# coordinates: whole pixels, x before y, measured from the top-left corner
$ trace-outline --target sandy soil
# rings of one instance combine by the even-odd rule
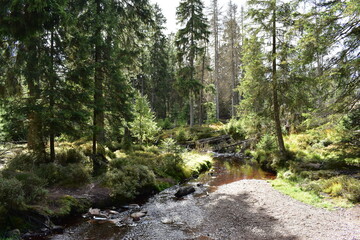
[[[199,186],[195,194],[186,196],[183,200],[177,200],[172,197],[176,189],[172,188],[154,197],[143,207],[148,211],[148,215],[136,226],[131,228],[123,239],[199,239],[242,239],[246,240],[265,239],[330,240],[360,240],[360,206],[350,209],[341,209],[334,211],[316,208],[300,202],[280,193],[272,188],[268,182],[261,180],[243,180],[219,187],[215,192],[208,194],[202,194],[203,189]]]

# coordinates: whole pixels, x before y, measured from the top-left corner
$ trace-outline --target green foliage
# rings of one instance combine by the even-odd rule
[[[206,115],[206,123],[213,123],[217,121],[216,116],[216,106],[214,102],[207,102],[203,104],[205,109]]]
[[[243,140],[245,137],[245,132],[243,128],[242,123],[241,121],[235,119],[231,119],[224,127],[226,133],[230,135],[234,140]]]
[[[130,200],[134,198],[140,194],[140,190],[151,189],[155,186],[155,176],[153,172],[149,170],[149,168],[143,165],[124,165],[119,169],[115,168],[107,172],[106,178],[108,184],[112,190],[112,195],[116,198],[123,201]]]
[[[32,204],[36,203],[40,201],[46,196],[47,192],[44,188],[46,184],[46,181],[45,181],[33,173],[25,172],[17,172],[19,173],[14,173],[14,177],[21,182],[22,186],[22,190],[24,193],[25,198],[25,202],[28,204]]]
[[[20,209],[24,208],[25,198],[26,197],[24,192],[22,188],[22,183],[18,180],[13,178],[11,179],[7,179],[0,176],[0,208],[4,207],[6,209]]]
[[[32,170],[37,162],[37,158],[36,155],[28,153],[21,153],[17,155],[8,163],[7,168],[7,169],[15,171],[17,170],[22,171],[27,171]]]
[[[187,178],[200,173],[211,168],[212,164],[212,159],[210,155],[208,154],[201,154],[194,151],[192,152],[186,152],[181,155],[182,158],[184,162],[183,166],[183,170],[185,175]]]
[[[86,156],[81,152],[73,148],[69,149],[62,149],[62,150],[57,152],[56,157],[56,162],[64,166],[68,164],[77,163],[84,163],[88,162],[88,160]]]
[[[166,119],[160,119],[158,122],[159,127],[162,129],[170,129],[174,126],[173,125],[170,120],[169,118],[164,118]]]
[[[151,110],[148,102],[146,98],[142,96],[138,95],[135,100],[134,109],[134,114],[135,116],[133,122],[130,123],[130,129],[131,135],[137,139],[141,143],[154,141],[156,135],[160,130],[156,123],[154,114]]]
[[[67,195],[66,195],[56,199],[52,200],[49,204],[56,207],[55,208],[55,209],[49,211],[49,214],[54,217],[60,217],[67,216],[70,214],[77,214],[86,212],[89,208],[91,203],[87,200],[83,199],[77,199],[71,196]]]
[[[181,152],[181,150],[180,146],[178,146],[175,140],[171,138],[167,138],[163,140],[162,140],[159,147],[160,147],[161,150],[166,153],[177,153]]]
[[[294,182],[278,178],[278,179],[272,181],[271,183],[273,187],[281,192],[294,198],[305,203],[316,206],[317,207],[327,208],[331,209],[334,208],[334,205],[328,202],[324,201],[322,197],[313,192],[304,191],[298,186]]]
[[[256,149],[259,150],[266,152],[272,152],[277,149],[276,141],[275,137],[271,135],[265,134],[261,139],[257,145],[256,144]]]
[[[179,128],[176,133],[176,141],[180,143],[184,143],[189,140],[190,140],[190,134],[188,130],[184,128]]]
[[[323,181],[322,186],[323,193],[324,192],[329,194],[332,196],[336,197],[340,196],[349,200],[354,203],[359,203],[360,201],[360,180],[351,177],[345,176],[340,176],[338,177],[334,177]]]

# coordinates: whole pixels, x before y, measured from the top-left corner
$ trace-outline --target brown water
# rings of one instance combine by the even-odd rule
[[[217,187],[222,185],[245,179],[259,179],[264,180],[271,179],[275,179],[276,175],[272,173],[262,170],[256,162],[250,159],[246,159],[234,156],[224,156],[220,155],[214,158],[213,166],[211,170],[199,176],[195,181],[208,185],[210,192],[216,191]]]
[[[198,178],[186,183],[190,185],[199,186],[193,195],[195,198],[216,190],[218,186],[219,186],[244,179],[274,179],[275,175],[263,170],[254,162],[249,159],[245,159],[240,157],[225,155],[217,155],[214,159],[213,166],[211,170],[200,175]],[[81,239],[96,240],[100,239],[104,240],[121,239],[127,234],[132,225],[147,224],[143,221],[131,223],[120,227],[108,222],[101,222],[87,221],[84,219],[69,225],[66,229],[65,233],[60,235],[56,235],[49,238],[55,240],[76,240]],[[157,201],[174,201],[174,194],[177,190],[179,188],[175,186],[161,193],[158,194],[159,197]]]

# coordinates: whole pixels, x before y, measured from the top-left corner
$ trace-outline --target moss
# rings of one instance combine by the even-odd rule
[[[276,189],[285,194],[290,196],[295,199],[308,204],[318,207],[332,209],[336,206],[335,205],[324,200],[324,198],[311,191],[305,191],[300,188],[297,184],[291,181],[279,178],[278,179],[271,181],[272,186]]]
[[[62,217],[67,216],[71,214],[82,213],[86,211],[90,206],[91,204],[89,200],[85,199],[78,199],[68,195],[66,195],[57,199],[53,199],[48,202],[49,206],[47,209],[43,208],[42,211],[45,212],[52,217]]]
[[[208,154],[201,154],[194,151],[192,152],[188,152],[181,155],[184,161],[183,170],[184,173],[187,178],[200,173],[203,171],[210,169],[212,164],[212,159],[210,155]]]

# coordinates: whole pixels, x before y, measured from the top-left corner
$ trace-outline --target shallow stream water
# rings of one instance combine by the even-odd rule
[[[216,190],[219,186],[244,179],[274,179],[276,175],[262,170],[255,162],[237,155],[227,154],[215,154],[214,161],[212,169],[202,174],[196,179],[192,180],[184,185],[190,185],[197,186],[196,191],[193,195],[194,198],[200,197]],[[55,235],[48,238],[54,240],[76,240],[80,239],[89,240],[96,240],[100,239],[105,240],[122,239],[133,226],[141,224],[146,224],[146,220],[142,220],[138,222],[132,222],[130,217],[127,217],[128,221],[126,224],[115,224],[111,222],[105,221],[104,222],[85,219],[75,219],[73,221],[66,223],[66,228],[64,234]],[[172,196],[180,186],[175,186],[160,193],[159,193],[157,198],[153,198],[151,202],[161,201],[162,198],[165,201],[178,201]],[[123,216],[128,215],[132,212],[131,211],[123,212]]]

